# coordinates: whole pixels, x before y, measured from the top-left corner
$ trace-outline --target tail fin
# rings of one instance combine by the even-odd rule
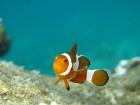
[[[88,70],[87,73],[87,80],[96,85],[97,86],[103,86],[108,82],[109,78],[107,71],[103,70]]]

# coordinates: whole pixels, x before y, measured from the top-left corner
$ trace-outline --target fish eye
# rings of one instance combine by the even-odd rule
[[[64,62],[67,62],[67,59],[65,59]]]

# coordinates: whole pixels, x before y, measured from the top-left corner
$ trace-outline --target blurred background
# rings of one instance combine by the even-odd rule
[[[90,69],[101,68],[106,68],[112,70],[119,61],[123,59],[128,59],[136,56],[140,56],[140,48],[139,44],[140,38],[140,0],[0,0],[0,16],[3,20],[2,24],[5,28],[6,34],[11,40],[11,47],[9,51],[6,55],[0,57],[0,59],[11,61],[19,65],[23,65],[27,69],[31,70],[35,68],[36,69],[40,70],[42,74],[54,75],[54,72],[52,68],[52,63],[54,59],[56,54],[61,54],[61,53],[69,51],[72,46],[75,42],[77,43],[79,48],[78,53],[87,56],[91,60],[91,64]]]

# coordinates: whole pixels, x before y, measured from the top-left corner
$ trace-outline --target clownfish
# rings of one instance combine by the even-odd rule
[[[56,84],[61,80],[65,81],[64,82],[64,85],[67,90],[70,90],[69,81],[76,83],[82,84],[83,83],[86,81],[88,81],[96,85],[97,86],[103,86],[107,83],[109,79],[109,75],[108,75],[107,71],[100,69],[94,70],[90,70],[88,69],[90,65],[90,62],[88,58],[82,55],[78,56],[77,53],[77,44],[74,44],[70,52],[57,55],[55,58],[55,59],[53,63],[53,68],[58,78],[58,80],[54,83]]]

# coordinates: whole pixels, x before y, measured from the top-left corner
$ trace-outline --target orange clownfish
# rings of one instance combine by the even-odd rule
[[[90,62],[88,58],[82,55],[80,56],[77,55],[77,44],[74,44],[74,45],[71,50],[70,52],[61,54],[56,56],[55,61],[53,63],[53,67],[57,76],[58,76],[58,80],[55,83],[55,84],[59,82],[60,80],[64,80],[64,84],[66,89],[69,90],[70,90],[69,82],[67,81],[71,81],[72,82],[81,84],[85,82],[86,81],[88,81],[96,85],[97,86],[102,86],[106,84],[108,82],[109,78],[107,71],[101,69],[95,70],[88,70],[89,66],[90,66]]]

